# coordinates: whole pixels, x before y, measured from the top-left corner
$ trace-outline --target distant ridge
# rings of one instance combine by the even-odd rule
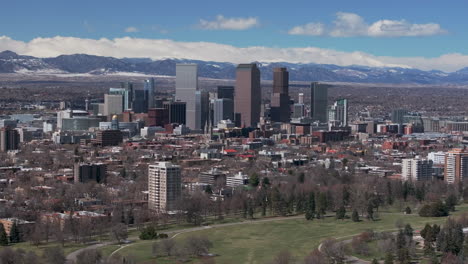
[[[230,63],[181,59],[172,59],[152,60],[148,58],[118,58],[98,56],[83,54],[63,55],[53,58],[41,58],[19,55],[11,51],[2,51],[0,55],[0,73],[45,74],[82,74],[103,75],[123,72],[140,73],[145,74],[175,76],[175,63],[197,63],[199,67],[199,73],[200,77],[219,79],[235,79],[235,64]],[[445,73],[441,71],[425,71],[416,69],[360,66],[339,66],[335,65],[307,63],[308,64],[282,62],[268,63],[258,62],[264,80],[271,80],[273,68],[282,66],[287,67],[290,73],[290,80],[295,81],[351,82],[362,83],[421,84],[468,84],[468,67],[451,73]]]

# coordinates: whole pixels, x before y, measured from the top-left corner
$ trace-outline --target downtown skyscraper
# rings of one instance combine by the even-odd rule
[[[198,88],[198,68],[196,64],[176,64],[176,101],[186,102],[186,125],[191,129],[202,129],[201,118],[201,96],[197,94]]]
[[[258,122],[260,121],[261,103],[261,98],[260,71],[256,64],[238,64],[236,71],[235,98],[235,107],[236,123],[242,127],[256,127]]]
[[[313,121],[318,121],[322,123],[327,122],[327,118],[328,90],[328,85],[317,83],[319,82],[313,82],[310,87],[311,89],[310,112],[310,116]]]
[[[330,106],[328,117],[329,122],[332,122],[334,126],[343,127],[349,126],[348,125],[348,100],[346,99],[339,99],[334,102],[334,104]]]
[[[286,68],[275,68],[273,74],[273,91],[271,99],[271,120],[275,122],[288,122],[290,119],[290,112],[289,82],[289,73]]]
[[[145,80],[144,85],[144,89],[145,93],[147,96],[147,104],[148,104],[147,108],[153,108],[155,107],[154,100],[155,86],[155,82],[154,78],[150,78],[150,79]]]

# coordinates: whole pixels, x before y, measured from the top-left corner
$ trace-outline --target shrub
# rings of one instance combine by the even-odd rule
[[[448,216],[449,212],[447,206],[440,201],[439,201],[424,205],[420,210],[418,214],[422,217],[441,217]]]
[[[149,226],[144,228],[143,228],[139,237],[142,240],[151,240],[156,239],[158,238],[158,234],[153,226]]]

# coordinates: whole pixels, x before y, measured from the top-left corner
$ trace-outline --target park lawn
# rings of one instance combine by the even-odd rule
[[[50,242],[46,244],[45,243],[41,244],[38,246],[32,245],[31,243],[27,242],[23,242],[11,245],[12,250],[13,249],[21,249],[27,252],[28,251],[33,251],[36,255],[41,256],[42,256],[44,251],[46,248],[57,247],[61,247],[63,246],[59,243],[55,242]],[[65,245],[63,248],[64,254],[65,256],[72,252],[90,245],[79,243],[65,243]]]
[[[366,243],[369,248],[369,254],[367,255],[363,255],[354,253],[352,248],[351,243],[346,245],[346,254],[348,255],[352,255],[360,259],[371,261],[375,258],[375,259],[379,260],[384,259],[385,256],[387,252],[382,252],[378,247],[378,240],[373,240],[372,242]]]
[[[204,235],[212,241],[214,246],[210,252],[220,255],[215,258],[216,263],[249,263],[254,264],[267,263],[282,250],[288,250],[295,256],[300,259],[319,246],[320,242],[328,238],[346,239],[366,230],[383,231],[389,231],[396,230],[395,223],[398,221],[411,224],[416,231],[427,223],[443,223],[448,218],[426,218],[420,217],[416,214],[406,215],[402,213],[392,213],[380,212],[381,219],[376,221],[369,221],[365,220],[357,223],[350,220],[336,220],[332,217],[319,220],[307,221],[303,219],[294,219],[244,224],[209,229],[180,234],[176,239],[180,240],[192,235]],[[152,259],[151,242],[138,242],[119,251],[120,255],[131,255],[136,258],[138,264]],[[463,212],[468,212],[468,205],[461,205],[453,215],[457,215]]]

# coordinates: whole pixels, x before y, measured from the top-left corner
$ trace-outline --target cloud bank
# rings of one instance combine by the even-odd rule
[[[131,26],[126,28],[125,29],[124,31],[128,33],[134,33],[139,32],[139,29],[135,27]]]
[[[200,60],[239,63],[243,63],[255,61],[268,62],[312,63],[327,64],[334,64],[342,66],[357,65],[376,67],[410,67],[425,70],[436,69],[446,71],[454,71],[464,67],[468,67],[468,55],[455,53],[433,58],[417,57],[395,57],[377,56],[360,51],[346,52],[315,47],[283,48],[256,46],[239,48],[234,46],[209,42],[182,42],[165,39],[145,39],[128,37],[111,39],[104,38],[98,39],[89,39],[70,37],[36,38],[28,42],[18,41],[6,36],[0,36],[0,51],[10,50],[19,54],[40,57],[54,57],[59,55],[80,53],[121,58],[126,57],[160,59],[167,58],[180,58]]]
[[[246,18],[238,17],[227,18],[222,15],[218,15],[215,20],[211,21],[200,19],[198,26],[199,28],[207,30],[245,30],[259,25],[259,20],[254,17],[250,17]]]
[[[354,37],[358,36],[375,37],[408,37],[427,36],[438,35],[448,33],[440,25],[435,23],[419,24],[412,24],[405,20],[379,20],[371,24],[366,23],[362,17],[353,13],[338,12],[332,26],[321,23],[310,23],[293,27],[287,32],[291,35],[325,36],[336,37]]]

